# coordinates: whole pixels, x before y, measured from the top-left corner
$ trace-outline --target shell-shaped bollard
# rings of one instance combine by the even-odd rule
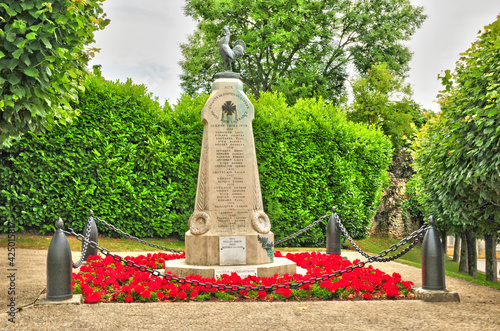
[[[425,234],[422,246],[421,258],[422,270],[422,288],[425,290],[431,290],[442,291],[446,290],[445,275],[444,254],[438,230],[435,227],[435,221],[433,216],[429,216],[429,223],[430,227]]]
[[[63,231],[62,232],[63,221],[59,218],[56,222],[56,231],[51,241],[48,252],[47,261],[47,300],[52,301],[59,301],[71,299],[73,295],[72,290],[72,256],[69,243]]]
[[[98,243],[98,230],[95,221],[93,217],[93,212],[91,209],[89,212],[89,219],[85,226],[83,234],[87,234],[87,227],[91,226],[90,227],[90,231],[89,240]],[[87,249],[84,253],[84,257],[83,261],[87,260],[89,256],[98,254],[97,249],[96,247],[91,247],[90,244],[86,245]],[[86,243],[82,243],[83,246]]]
[[[336,209],[334,206],[332,209],[332,214],[329,219],[327,226],[326,245],[326,254],[332,254],[341,255],[341,231],[337,221]]]

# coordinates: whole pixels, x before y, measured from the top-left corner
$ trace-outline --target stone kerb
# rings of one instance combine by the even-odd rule
[[[265,237],[269,243],[274,241],[269,218],[264,212],[263,207],[252,126],[254,115],[254,107],[243,91],[243,83],[237,78],[219,78],[213,83],[212,92],[202,111],[204,127],[195,209],[189,221],[189,230],[185,236],[186,252],[186,264],[207,266],[214,265],[253,265],[271,263],[273,258],[263,246],[262,241]]]

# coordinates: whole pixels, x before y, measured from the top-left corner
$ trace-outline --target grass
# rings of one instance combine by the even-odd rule
[[[118,238],[98,237],[98,245],[102,247],[106,248],[112,252],[150,251],[154,251],[159,250],[154,248],[132,240],[124,238]],[[17,234],[15,242],[16,244],[16,248],[37,249],[48,249],[49,247],[52,236],[30,235]],[[184,242],[175,240],[165,239],[149,239],[145,238],[144,240],[157,245],[178,250],[184,250]],[[71,250],[75,252],[81,251],[82,243],[74,237],[67,236]],[[0,247],[7,247],[7,236],[3,234],[0,238]]]
[[[446,256],[445,259],[445,275],[465,280],[474,283],[496,289],[500,290],[500,283],[493,283],[485,280],[485,274],[479,270],[477,278],[458,272],[459,266],[459,262],[453,262],[450,257]],[[358,246],[367,252],[373,255],[377,254],[381,251],[385,250],[391,245],[399,242],[399,240],[385,237],[371,237],[357,242]],[[397,260],[397,262],[416,267],[421,268],[421,246],[420,244],[416,246],[409,252]],[[391,254],[387,255],[391,257]]]
[[[121,238],[117,238],[99,237],[98,242],[99,246],[106,248],[112,252],[151,251],[159,250],[154,248],[129,239]],[[458,272],[459,264],[446,257],[445,266],[445,275],[457,278],[481,285],[500,290],[500,283],[497,284],[486,281],[484,273],[478,271],[478,279],[465,274]],[[16,248],[37,249],[48,249],[52,236],[46,236],[27,234],[18,234],[16,237]],[[373,236],[363,240],[357,241],[358,246],[365,251],[373,255],[378,254],[380,251],[385,250],[391,245],[399,242],[399,240],[385,237],[377,237]],[[397,260],[398,262],[419,268],[421,268],[421,245],[418,245],[409,252]],[[185,246],[183,241],[167,239],[143,239],[149,242],[157,245],[178,250],[184,250]],[[278,247],[280,251],[292,252],[303,251],[325,251],[325,248],[289,247]],[[71,250],[75,252],[81,251],[82,243],[73,237],[68,237]],[[6,235],[0,235],[0,247],[7,247],[8,241]]]

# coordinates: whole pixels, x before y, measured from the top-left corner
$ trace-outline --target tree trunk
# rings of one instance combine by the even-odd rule
[[[469,276],[477,278],[478,277],[477,272],[477,256],[476,239],[473,234],[472,231],[467,230],[466,233],[467,242],[468,260],[468,272]]]
[[[441,234],[441,241],[443,249],[444,255],[446,258],[447,254],[447,232],[448,231],[444,230],[440,232]]]
[[[485,279],[490,282],[497,283],[497,265],[496,248],[497,234],[484,234],[485,244],[486,264],[485,275]]]
[[[461,248],[460,255],[459,272],[462,273],[468,273],[468,256],[467,241],[465,231],[461,233]]]
[[[456,235],[455,238],[454,247],[453,262],[459,262],[460,256],[460,247],[461,237],[458,235]]]

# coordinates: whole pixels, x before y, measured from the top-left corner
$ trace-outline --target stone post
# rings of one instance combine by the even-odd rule
[[[429,216],[429,223],[430,227],[425,234],[422,246],[421,260],[422,274],[422,288],[416,289],[416,298],[429,302],[461,302],[457,292],[446,290],[445,277],[445,262],[443,248],[438,230],[435,227],[435,221],[433,216]]]
[[[326,254],[332,254],[341,255],[341,231],[337,222],[336,207],[332,207],[332,214],[329,219],[327,226],[326,249]]]
[[[204,125],[195,207],[188,224],[189,229],[185,236],[186,259],[165,262],[165,271],[182,277],[195,274],[205,277],[214,277],[235,272],[241,276],[254,275],[261,277],[271,277],[275,274],[294,274],[296,270],[296,263],[282,257],[274,258],[274,235],[271,231],[271,223],[263,208],[261,190],[252,125],[254,114],[254,107],[243,91],[243,84],[238,74],[231,72],[224,72],[215,75],[212,92],[202,111],[202,121]]]
[[[429,216],[429,223],[430,227],[425,234],[422,246],[422,288],[425,290],[446,290],[445,279],[444,254],[439,232],[435,227],[435,221],[433,216]]]
[[[47,261],[47,294],[46,299],[49,301],[59,301],[71,299],[73,295],[72,290],[72,257],[69,243],[63,231],[62,232],[63,221],[59,218],[56,222],[56,231],[51,241],[48,252]]]

